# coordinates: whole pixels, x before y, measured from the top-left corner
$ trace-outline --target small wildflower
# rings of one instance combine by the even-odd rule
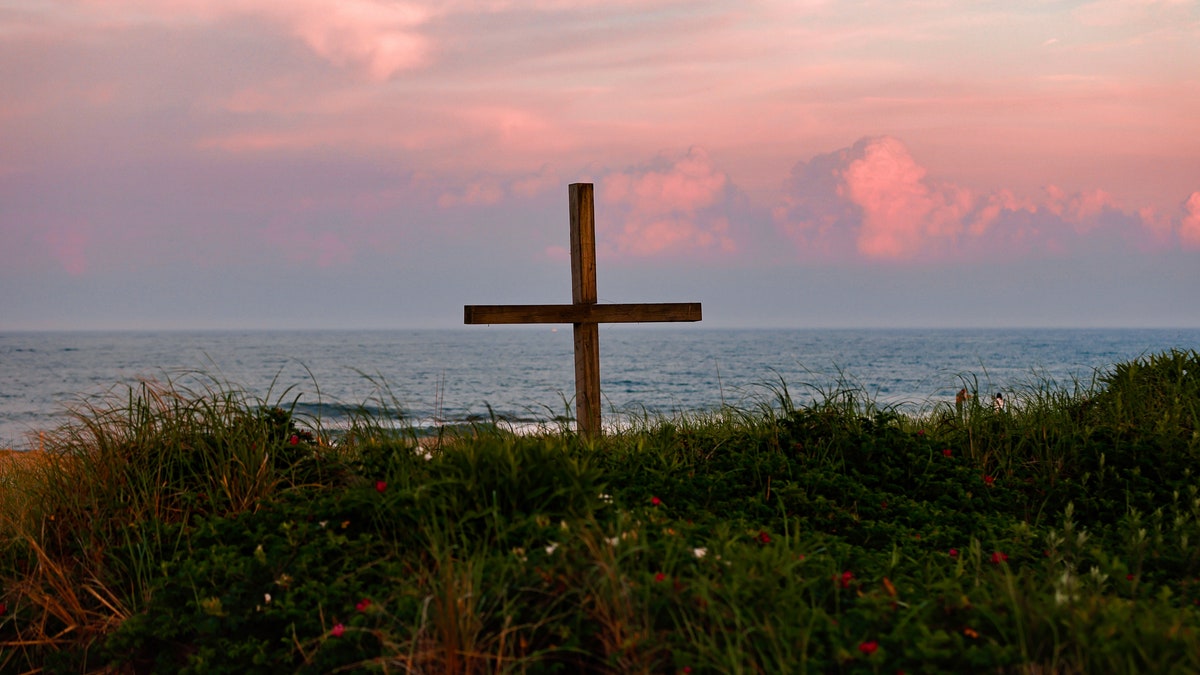
[[[923,437],[926,433],[924,429],[921,429],[916,432],[919,437]]]
[[[962,630],[964,635],[970,638],[975,639],[979,638],[979,633],[971,628],[967,627]]]
[[[1008,560],[1008,556],[1005,553],[997,551],[998,552],[994,552],[990,558],[990,562],[993,564],[998,564],[1002,562],[1006,562]]]
[[[294,446],[298,444],[300,441],[300,439],[298,435],[292,435],[289,439],[289,444]]]
[[[611,502],[612,499],[610,494],[606,493],[602,493],[598,495],[601,502]]]
[[[841,588],[845,589],[849,588],[854,577],[853,573],[848,570],[843,572],[841,576],[839,581]]]
[[[707,549],[703,547],[698,547],[693,549],[694,556],[697,558],[701,558],[705,557],[707,553]]]
[[[272,597],[270,593],[264,593],[264,601],[266,604],[270,604],[272,600]]]
[[[318,522],[319,527],[323,529],[325,528],[328,522],[327,520],[323,520]]]
[[[878,648],[878,641],[868,641],[861,643],[858,647],[859,651],[868,656],[876,652]]]
[[[765,544],[770,543],[771,539],[769,534],[765,531],[760,531],[757,537],[759,542]]]
[[[994,483],[994,476],[990,475],[984,475],[983,480],[987,486],[992,486]]]
[[[372,603],[369,598],[364,598],[355,604],[356,610],[361,613],[366,611]]]
[[[545,546],[545,551],[547,555],[552,555],[556,550],[559,544],[557,542],[553,542]]]
[[[387,483],[382,480],[376,480],[375,487],[376,491],[381,493],[385,491],[387,487]]]
[[[949,551],[949,556],[953,558],[957,558],[959,554],[959,550],[955,548],[951,548]]]
[[[950,448],[946,448],[942,450],[942,452],[943,456],[948,457],[952,457],[953,453],[952,449]]]
[[[656,583],[657,582],[661,582],[665,580],[666,579],[666,575],[662,572],[657,572],[654,578]]]
[[[1128,581],[1133,581],[1135,577],[1132,573],[1126,575],[1127,582]]]
[[[345,626],[340,623],[336,623],[332,628],[330,632],[332,637],[340,637],[344,634],[345,630]]]
[[[651,501],[652,506],[657,506],[661,505],[662,501],[659,497],[655,496],[652,496]]]

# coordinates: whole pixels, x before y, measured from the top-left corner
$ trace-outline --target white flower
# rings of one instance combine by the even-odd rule
[[[604,502],[611,502],[611,495],[610,495],[606,493],[602,493],[599,495],[599,499]]]
[[[268,593],[264,593],[264,599],[265,603],[269,604],[272,600],[272,596]]]
[[[610,546],[614,546],[618,544],[620,540],[619,537],[612,537],[607,539],[607,543],[608,542]]]
[[[554,542],[546,546],[545,549],[547,555],[552,555],[558,547],[558,543]]]
[[[703,547],[698,547],[693,549],[694,556],[697,558],[701,558],[705,557],[707,553],[707,549]]]

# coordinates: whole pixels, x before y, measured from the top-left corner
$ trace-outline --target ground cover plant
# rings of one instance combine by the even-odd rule
[[[222,383],[147,385],[79,410],[73,423],[47,437],[44,456],[0,475],[0,672],[259,673],[395,672],[399,673],[554,672],[1069,673],[1200,673],[1200,493],[1200,353],[1175,350],[1116,365],[1068,392],[1042,383],[1009,393],[1005,410],[973,397],[961,407],[940,403],[912,415],[876,405],[854,385],[816,392],[801,404],[781,382],[760,406],[645,422],[596,440],[562,431],[521,436],[487,424],[428,438],[363,415],[336,436],[293,414],[286,393],[263,402]]]

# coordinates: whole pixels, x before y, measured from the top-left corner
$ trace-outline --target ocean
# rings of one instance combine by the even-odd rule
[[[443,330],[115,332],[0,332],[0,447],[23,449],[36,445],[37,430],[49,430],[68,419],[65,411],[85,400],[111,394],[124,399],[128,387],[146,379],[191,387],[215,381],[272,404],[281,403],[334,429],[345,422],[348,409],[398,413],[396,423],[424,427],[497,418],[518,425],[535,425],[573,414],[574,379],[571,328],[482,326]],[[1033,388],[1086,386],[1113,364],[1172,348],[1200,350],[1200,329],[863,329],[759,330],[711,329],[695,326],[604,326],[600,329],[602,397],[607,422],[625,416],[670,415],[711,410],[726,405],[749,409],[773,402],[784,385],[797,405],[852,387],[877,405],[917,412],[950,400],[962,386],[988,396],[998,391],[1019,405],[1021,392]]]

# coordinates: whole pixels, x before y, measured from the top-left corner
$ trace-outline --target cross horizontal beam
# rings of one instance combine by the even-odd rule
[[[517,305],[469,305],[464,307],[465,324],[544,324],[583,323],[694,322],[701,321],[701,303],[640,303],[632,304]]]

